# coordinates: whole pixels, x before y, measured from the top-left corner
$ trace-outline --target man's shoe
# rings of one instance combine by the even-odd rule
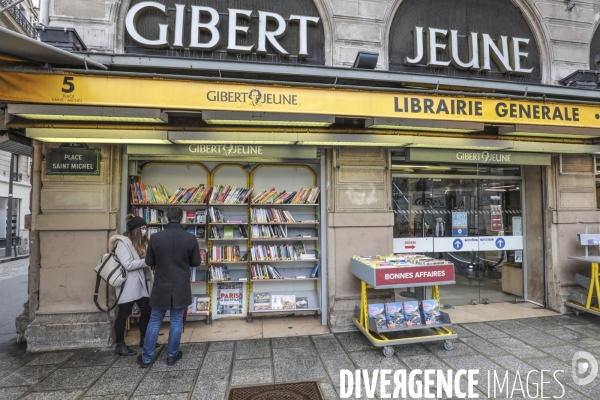
[[[140,368],[148,368],[150,365],[150,363],[146,363],[144,362],[141,354],[137,357],[137,364],[138,364]]]
[[[140,348],[144,348],[145,337],[141,336],[143,337],[140,337],[140,340],[139,344]],[[156,349],[160,347],[161,346],[157,343],[156,342],[155,349]]]
[[[124,356],[133,356],[137,354],[138,353],[130,349],[126,346],[124,342],[120,342],[122,343],[117,343],[117,345],[115,351],[116,354]]]
[[[172,366],[176,364],[182,357],[182,351],[178,351],[178,353],[175,357],[171,358],[167,358],[167,366]]]

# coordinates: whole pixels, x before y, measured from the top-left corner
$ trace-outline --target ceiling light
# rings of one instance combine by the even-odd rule
[[[297,133],[298,145],[343,146],[367,146],[371,147],[375,146],[388,147],[401,147],[406,145],[412,137],[396,135],[382,135],[360,134],[327,134],[305,133]]]
[[[168,139],[173,142],[179,144],[259,144],[282,145],[292,145],[297,143],[297,133],[275,132],[226,132],[204,131],[168,131]]]
[[[498,134],[502,136],[515,136],[538,137],[553,137],[574,138],[587,139],[600,137],[600,128],[572,127],[551,126],[539,125],[529,125],[517,124],[515,125],[500,126],[498,129]]]
[[[71,142],[94,143],[118,143],[141,144],[167,144],[172,143],[168,140],[167,131],[153,130],[123,130],[101,129],[78,129],[26,128],[26,136],[36,140],[48,142]]]
[[[371,120],[367,120],[365,125],[367,128],[382,129],[407,130],[434,131],[456,133],[464,133],[484,130],[484,123],[474,122],[439,121],[435,120],[394,118],[380,118],[376,117]]]
[[[38,137],[34,139],[36,140],[46,142],[73,143],[102,143],[125,144],[170,144],[171,142],[167,140],[155,139],[119,139],[97,138],[71,138],[49,137]]]
[[[273,141],[251,140],[245,140],[240,141],[234,140],[222,140],[218,141],[212,140],[173,140],[174,143],[179,144],[237,144],[252,145],[256,144],[271,145],[292,145],[296,142],[288,141]]]
[[[424,165],[411,165],[397,164],[399,165],[394,165],[393,164],[392,169],[396,169],[413,168],[430,168],[430,166]]]
[[[8,104],[8,114],[17,116],[28,119],[62,121],[95,121],[118,122],[149,123],[164,123],[168,122],[168,118],[167,114],[158,109],[127,108],[111,107],[75,106],[49,105],[14,104]]]
[[[202,117],[205,123],[213,125],[251,125],[274,126],[296,126],[319,127],[327,127],[331,125],[335,122],[335,117],[330,115],[310,114],[279,113],[267,112],[250,112],[216,111],[202,111]]]
[[[373,70],[376,68],[379,54],[378,52],[374,52],[358,51],[355,61],[352,68],[357,69],[369,69]]]

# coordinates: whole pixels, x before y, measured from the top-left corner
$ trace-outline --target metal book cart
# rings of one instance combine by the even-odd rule
[[[444,349],[451,350],[454,346],[453,340],[458,337],[457,333],[450,329],[451,323],[449,314],[441,312],[442,324],[379,329],[373,318],[369,318],[368,309],[367,289],[388,289],[431,286],[431,298],[437,300],[441,305],[438,285],[454,284],[454,265],[449,263],[441,265],[398,267],[375,268],[354,258],[351,261],[351,273],[361,280],[361,297],[360,306],[355,307],[353,322],[374,346],[383,348],[383,355],[390,358],[395,352],[392,346],[437,341],[444,341]],[[398,332],[403,332],[413,330],[429,330],[432,335],[406,337],[402,338],[391,338],[388,334]]]
[[[580,290],[574,290],[570,293],[569,298],[565,305],[573,309],[575,315],[579,315],[581,311],[600,316],[600,285],[599,272],[600,256],[589,256],[588,246],[600,246],[600,234],[589,234],[587,226],[584,234],[577,234],[577,240],[585,249],[585,256],[578,256],[568,257],[569,259],[591,263],[591,273],[590,278],[577,274],[575,276],[575,282],[587,290],[587,295]]]

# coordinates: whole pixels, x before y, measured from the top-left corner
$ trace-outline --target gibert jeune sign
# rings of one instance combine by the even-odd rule
[[[158,11],[167,14],[167,5],[154,1],[144,1],[131,6],[126,16],[125,26],[126,30],[133,40],[144,47],[157,49],[170,47],[169,40],[169,31],[172,36],[172,47],[179,49],[199,50],[208,52],[217,49],[223,39],[219,27],[221,21],[219,11],[212,7],[195,5],[175,4],[175,16],[174,25],[164,24],[159,24],[159,34],[157,39],[150,39],[143,36],[138,29],[138,21],[143,14],[153,11]],[[246,53],[267,54],[267,44],[281,56],[289,56],[290,52],[280,44],[279,39],[286,35],[288,24],[299,24],[297,40],[299,44],[297,57],[307,57],[309,53],[308,33],[310,25],[315,25],[320,21],[320,17],[290,14],[286,20],[278,13],[258,10],[258,33],[256,43],[242,45],[238,39],[245,37],[249,34],[250,26],[238,23],[240,19],[250,21],[253,15],[254,10],[228,8],[227,12],[228,18],[227,43],[226,52],[231,53]],[[190,31],[189,42],[184,43],[186,29]],[[187,19],[187,12],[191,12],[191,19]],[[187,20],[190,26],[184,26]]]

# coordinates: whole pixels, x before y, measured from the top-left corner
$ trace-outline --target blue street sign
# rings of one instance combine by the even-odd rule
[[[505,240],[502,238],[498,238],[495,243],[497,248],[500,249],[504,248],[506,244]]]
[[[463,241],[460,239],[455,239],[453,242],[453,246],[455,249],[456,250],[461,250],[463,246]]]
[[[453,228],[452,231],[452,236],[454,237],[463,236],[467,236],[468,231],[467,228]]]

